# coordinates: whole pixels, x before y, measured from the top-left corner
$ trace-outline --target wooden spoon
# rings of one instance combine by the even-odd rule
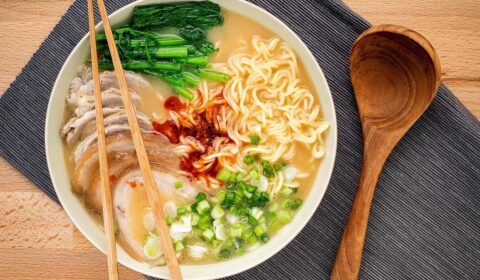
[[[340,243],[331,275],[331,279],[358,279],[362,253],[370,209],[375,187],[383,165],[394,147],[408,130],[424,112],[433,99],[440,84],[441,74],[439,58],[431,44],[422,36],[416,32],[403,27],[392,25],[382,25],[373,27],[361,34],[354,44],[350,54],[350,66],[351,78],[355,94],[362,126],[364,143],[364,159],[361,176],[351,212]]]

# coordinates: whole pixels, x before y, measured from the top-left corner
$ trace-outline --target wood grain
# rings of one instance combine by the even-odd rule
[[[362,33],[353,45],[350,56],[350,72],[362,126],[364,147],[363,162],[360,180],[350,214],[341,239],[331,274],[331,280],[354,280],[358,278],[371,205],[377,181],[386,160],[395,146],[431,103],[440,85],[441,71],[440,62],[437,54],[431,44],[418,33],[406,28],[396,25],[377,25]]]
[[[105,256],[97,250],[78,232],[62,209],[48,198],[4,159],[0,159],[0,279],[71,279],[74,274],[76,279],[107,279],[107,262]],[[391,23],[405,26],[416,30],[429,39],[439,54],[443,70],[442,75],[444,82],[476,117],[480,117],[480,0],[427,0],[419,1],[397,0],[344,0],[352,9],[374,24]],[[0,0],[0,60],[4,64],[0,76],[0,95],[4,92],[71,4],[73,0]],[[120,265],[119,270],[122,279],[145,279],[140,275]]]
[[[90,55],[92,63],[93,91],[94,89],[96,120],[98,155],[102,202],[103,224],[107,242],[107,256],[108,274],[110,280],[118,280],[118,272],[116,246],[116,240],[114,230],[114,221],[111,191],[110,184],[108,164],[103,111],[102,96],[100,85],[100,79],[97,50],[93,0],[88,0],[88,12],[90,48]]]
[[[121,91],[123,103],[127,117],[137,157],[149,203],[156,220],[156,226],[167,267],[170,273],[171,279],[178,280],[183,279],[175,252],[163,209],[164,201],[160,196],[153,176],[149,159],[143,141],[143,139],[137,119],[134,107],[124,73],[123,69],[111,28],[105,6],[103,0],[97,0],[98,5],[109,49],[120,91]]]

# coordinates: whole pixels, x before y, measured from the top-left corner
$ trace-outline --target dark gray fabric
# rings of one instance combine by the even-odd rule
[[[480,279],[480,124],[459,102],[446,87],[442,86],[432,105],[395,149],[386,164],[380,179],[373,203],[360,276],[361,279]],[[274,257],[255,268],[230,279],[323,279],[328,277],[338,244],[354,195],[360,171],[362,155],[361,131],[348,71],[348,52],[355,39],[369,24],[336,1],[270,1],[254,0],[253,2],[274,14],[299,34],[317,58],[328,80],[334,98],[339,124],[339,149],[333,176],[323,201],[311,221],[295,240]],[[69,53],[87,30],[86,1],[76,1],[0,100],[0,151],[2,156],[15,166],[54,200],[57,201],[49,178],[44,155],[44,121],[48,98],[57,74]],[[130,1],[118,0],[107,2],[110,13]]]

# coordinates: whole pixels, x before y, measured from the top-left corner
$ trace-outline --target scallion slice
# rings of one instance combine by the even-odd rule
[[[177,189],[181,188],[182,186],[183,188],[183,182],[181,181],[177,181],[174,183],[174,187]]]
[[[213,238],[215,234],[211,229],[207,229],[202,232],[202,237],[207,241],[211,241]]]
[[[211,206],[210,205],[207,200],[203,200],[199,202],[197,206],[197,212],[201,215],[205,213],[209,210]]]
[[[230,179],[231,173],[229,170],[224,167],[222,168],[221,168],[219,172],[218,172],[216,177],[217,179],[222,181],[226,181]]]
[[[224,216],[225,212],[221,207],[217,205],[218,206],[215,206],[211,212],[211,216],[215,219],[219,219]]]

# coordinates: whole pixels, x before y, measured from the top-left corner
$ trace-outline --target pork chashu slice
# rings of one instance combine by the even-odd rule
[[[179,157],[173,151],[173,146],[165,136],[161,134],[142,134],[144,145],[151,162],[158,164],[175,171],[179,170]],[[98,150],[97,145],[92,145],[85,151],[74,168],[71,181],[73,191],[79,194],[83,194],[98,174]],[[109,167],[114,167],[120,163],[125,168],[132,164],[137,164],[135,153],[135,148],[130,133],[121,133],[106,137],[107,155]],[[111,179],[117,175],[112,168],[110,176]]]

